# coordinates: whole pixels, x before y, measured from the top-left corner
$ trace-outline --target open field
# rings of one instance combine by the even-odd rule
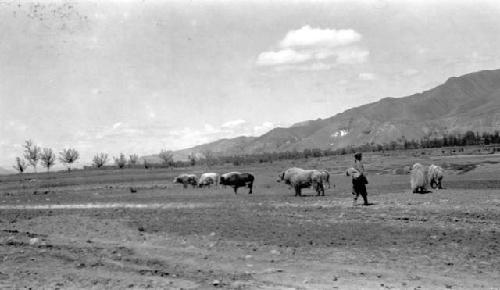
[[[236,170],[253,172],[257,178],[252,196],[242,187],[235,196],[230,188],[208,189],[186,189],[172,184],[173,176],[186,171],[204,172],[204,168],[143,170],[139,169],[62,172],[4,176],[0,177],[0,287],[71,288],[264,289],[499,289],[500,279],[500,155],[454,156],[407,156],[403,153],[390,156],[366,154],[365,160],[369,175],[368,193],[372,206],[353,206],[349,179],[343,175],[353,156],[343,156],[238,166],[212,167],[210,171],[222,172]],[[333,188],[327,189],[325,197],[315,197],[310,189],[303,198],[294,197],[292,191],[275,180],[280,171],[292,165],[308,168],[326,168],[332,172]],[[442,190],[420,195],[409,192],[409,175],[401,174],[404,167],[417,161],[426,164],[435,163],[447,168]],[[129,191],[130,187],[137,188],[136,194]]]

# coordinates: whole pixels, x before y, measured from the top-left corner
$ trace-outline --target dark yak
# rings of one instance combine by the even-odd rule
[[[220,183],[221,185],[225,185],[232,186],[234,189],[235,194],[237,194],[237,190],[239,187],[243,187],[248,186],[249,190],[248,194],[252,194],[253,183],[254,181],[254,176],[249,173],[232,172],[221,175],[220,179]]]

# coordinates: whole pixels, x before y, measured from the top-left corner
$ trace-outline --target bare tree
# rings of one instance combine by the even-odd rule
[[[42,165],[43,166],[47,168],[47,172],[49,172],[51,166],[52,167],[55,163],[56,157],[51,148],[44,148],[41,154],[40,153],[40,158]]]
[[[170,166],[172,165],[174,161],[173,158],[173,151],[169,150],[162,149],[159,154],[159,158],[161,158],[163,162],[163,164]]]
[[[196,164],[196,154],[193,152],[188,155],[188,159],[190,163],[191,166],[195,166]]]
[[[121,169],[126,165],[127,161],[125,155],[122,153],[120,153],[119,158],[114,158],[115,164]]]
[[[24,157],[28,162],[34,169],[35,173],[37,170],[37,166],[39,159],[40,161],[41,148],[35,144],[32,140],[27,140],[28,141],[25,141],[24,149],[25,147],[24,153]]]
[[[214,156],[213,152],[209,149],[204,149],[202,153],[204,157],[207,167],[209,167],[211,166],[213,162]]]
[[[22,173],[27,169],[28,165],[25,161],[26,160],[19,158],[21,157],[16,157],[16,165],[15,165],[12,167],[20,173]]]
[[[78,160],[79,156],[79,152],[75,149],[70,148],[68,149],[63,149],[63,151],[59,152],[59,159],[61,162],[62,163],[66,165],[68,169],[68,173],[71,169],[71,165]]]
[[[108,154],[104,153],[97,153],[93,158],[93,165],[97,167],[98,168],[102,167],[107,162],[108,158]]]
[[[137,162],[139,158],[137,154],[131,154],[133,155],[129,155],[129,165],[132,166],[136,165]]]

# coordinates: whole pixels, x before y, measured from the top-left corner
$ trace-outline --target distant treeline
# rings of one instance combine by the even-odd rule
[[[376,144],[374,143],[357,146],[353,146],[337,149],[318,149],[320,148],[307,149],[300,151],[296,150],[292,151],[228,156],[211,156],[210,159],[192,160],[185,162],[179,161],[175,162],[174,166],[184,167],[185,166],[192,166],[200,162],[210,165],[231,163],[236,166],[243,164],[258,163],[264,163],[282,160],[305,159],[326,156],[351,154],[357,152],[380,152],[400,150],[420,149],[429,148],[457,147],[476,146],[481,145],[486,146],[500,144],[500,134],[498,130],[493,133],[485,133],[479,134],[478,132],[468,131],[464,134],[447,134],[440,137],[429,138],[429,137],[418,140],[407,140],[403,137],[396,141],[384,144]],[[450,152],[464,152],[463,147]],[[491,148],[493,153],[496,148]]]
[[[441,148],[450,147],[449,154],[464,152],[464,147],[471,146],[485,146],[492,147],[490,152],[500,151],[500,148],[493,147],[490,145],[500,144],[500,135],[498,130],[493,133],[484,133],[480,134],[472,131],[468,131],[464,134],[449,134],[438,137],[429,137],[418,140],[407,140],[403,137],[395,141],[384,144],[377,144],[373,143],[336,149],[323,149],[317,148],[280,152],[268,152],[256,154],[234,155],[228,156],[218,155],[208,150],[202,153],[203,157],[199,158],[195,158],[195,154],[190,155],[188,161],[175,161],[173,160],[171,151],[161,151],[160,156],[164,162],[160,163],[156,163],[145,161],[125,165],[125,167],[132,168],[144,168],[148,169],[159,168],[164,168],[187,167],[199,165],[204,165],[209,166],[231,164],[235,166],[256,163],[271,163],[275,161],[314,158],[325,156],[330,156],[352,154],[356,152],[381,152],[401,150],[408,150],[432,148]],[[100,166],[101,169],[113,169],[117,166],[109,165]],[[91,169],[97,166],[85,166],[84,169]],[[443,155],[448,151],[442,150]]]
[[[445,135],[440,138],[426,138],[422,139],[417,143],[418,147],[413,147],[414,148],[438,148],[445,147],[464,146],[483,145],[500,144],[500,134],[498,130],[493,133],[488,133],[486,132],[481,134],[478,132],[468,131],[464,134],[451,134]],[[413,142],[412,146],[415,146],[415,142]],[[408,148],[412,148],[412,147],[405,147]],[[408,146],[411,144],[406,144]]]

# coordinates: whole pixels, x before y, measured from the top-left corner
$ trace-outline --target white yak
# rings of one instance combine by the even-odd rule
[[[295,196],[302,196],[301,192],[302,188],[308,188],[312,186],[318,195],[324,195],[324,191],[322,173],[318,170],[304,170],[296,167],[285,170],[279,176],[278,181],[284,181],[285,184],[289,184],[294,188],[295,192]]]
[[[411,173],[410,184],[411,182],[411,189],[413,193],[422,192],[422,193],[426,191],[427,184],[428,184],[426,168],[422,164],[418,163],[415,163],[412,168]]]
[[[433,188],[442,189],[442,182],[444,171],[442,167],[433,164],[429,166],[428,171],[428,177],[429,183],[432,189]]]

